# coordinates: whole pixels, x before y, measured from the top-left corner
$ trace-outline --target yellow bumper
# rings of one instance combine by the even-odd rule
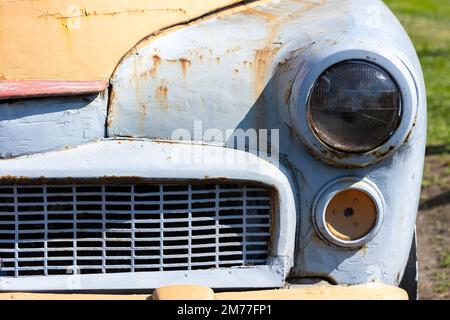
[[[232,292],[215,293],[210,288],[201,286],[189,285],[180,285],[163,287],[155,290],[152,295],[108,295],[86,294],[49,294],[27,293],[0,293],[0,300],[408,300],[408,295],[404,290],[397,287],[376,283],[363,285],[347,286],[323,285],[298,287],[286,289],[265,290]]]

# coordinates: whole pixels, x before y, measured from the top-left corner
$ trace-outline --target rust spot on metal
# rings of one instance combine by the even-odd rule
[[[155,139],[151,141],[158,144],[178,144],[178,142],[173,140],[170,140],[161,138],[159,139]]]
[[[292,92],[292,81],[291,79],[288,83],[288,87],[285,93],[285,102],[288,107],[289,105],[289,104]]]
[[[417,121],[417,115],[416,115],[412,126],[405,139],[403,144],[407,144],[408,143],[410,139],[414,128],[415,128]]]
[[[114,16],[124,14],[135,13],[156,12],[154,11],[161,12],[180,12],[186,15],[188,13],[182,8],[157,8],[145,9],[133,8],[122,10],[114,10],[116,11],[108,10],[110,11],[104,10],[98,10],[100,11],[94,10],[88,11],[87,7],[79,10],[77,13],[68,15],[60,12],[47,12],[37,17],[47,19],[45,18],[52,17],[65,21],[71,18],[80,18],[100,16]]]
[[[136,176],[104,176],[88,178],[63,177],[56,179],[42,176],[38,177],[19,176],[11,175],[4,175],[0,177],[0,184],[19,184],[36,185],[45,184],[50,182],[56,185],[58,184],[63,185],[68,184],[87,183],[91,184],[106,183],[112,183],[110,184],[119,183],[125,181],[132,183],[139,183],[148,182],[150,179],[144,177]],[[152,182],[157,183],[158,181],[152,179]]]
[[[374,152],[374,156],[379,159],[383,158],[393,150],[394,150],[395,146],[390,146],[389,148],[379,152]]]
[[[108,128],[108,129],[112,127],[113,118],[112,113],[113,115],[112,105],[113,107],[116,98],[115,91],[113,88],[110,88],[109,92],[108,107],[106,121],[106,128]]]
[[[410,130],[405,139],[403,144],[407,144],[409,141],[412,134],[412,130]]]
[[[277,53],[280,48],[279,44],[274,42],[277,36],[281,21],[278,21],[274,15],[270,14],[262,13],[257,10],[252,9],[248,12],[255,14],[261,15],[267,20],[269,29],[265,42],[264,46],[260,49],[256,50],[254,59],[255,63],[254,69],[255,95],[259,96],[264,88],[266,83],[267,77],[268,68],[273,56]]]
[[[268,46],[270,47],[265,47],[256,51],[255,56],[254,76],[255,84],[255,92],[256,96],[259,96],[263,90],[266,84],[268,67],[270,66],[271,57],[277,52],[279,48],[275,48]]]
[[[157,70],[161,62],[161,58],[156,54],[152,56],[153,62],[152,68],[150,69],[150,73],[152,77],[155,77],[157,73]]]
[[[191,61],[186,58],[182,57],[183,58],[179,58],[179,62],[180,61],[183,74],[183,77],[187,76],[186,75],[187,67],[190,66],[191,62]]]
[[[25,176],[6,175],[2,175],[1,177],[0,175],[0,183],[3,184],[13,184],[28,183],[31,181],[38,183],[44,183],[46,180],[46,178],[42,176],[37,178],[32,178]]]
[[[140,114],[139,121],[139,126],[141,131],[144,132],[145,128],[145,123],[147,115],[146,103],[140,103],[140,107],[139,110]]]
[[[166,109],[169,107],[167,99],[168,91],[167,85],[163,84],[156,88],[156,98],[159,104],[165,109]]]
[[[350,156],[350,154],[342,152],[338,152],[327,148],[322,148],[321,147],[320,152],[326,156],[331,157],[337,159],[342,159],[346,158]]]
[[[291,14],[285,19],[279,20],[277,16],[267,12],[261,11],[252,7],[248,6],[246,10],[242,11],[242,14],[247,15],[259,15],[267,21],[267,26],[269,30],[266,38],[264,46],[257,50],[255,54],[254,78],[255,88],[255,95],[259,96],[264,88],[267,80],[268,80],[268,70],[270,66],[270,61],[272,61],[272,57],[276,54],[283,44],[283,43],[277,40],[277,37],[280,26],[293,19],[296,19],[307,11],[320,5],[324,1],[319,1],[312,3],[303,3],[305,8]]]
[[[227,49],[227,53],[232,53],[237,51],[241,49],[241,47],[235,47]]]

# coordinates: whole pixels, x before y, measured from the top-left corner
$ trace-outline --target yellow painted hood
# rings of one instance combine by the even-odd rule
[[[143,38],[160,30],[171,26],[187,22],[210,12],[241,2],[243,0],[131,0],[0,0],[0,80],[44,79],[69,80],[107,80],[123,55]]]

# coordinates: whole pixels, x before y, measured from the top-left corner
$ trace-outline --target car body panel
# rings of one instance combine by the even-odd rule
[[[72,147],[104,137],[107,111],[107,100],[108,96],[107,91],[99,94],[94,94],[71,96],[51,97],[0,101],[0,158],[6,158],[64,148]]]
[[[31,79],[72,80],[107,80],[123,55],[140,40],[148,35],[174,25],[186,23],[210,12],[241,2],[241,0],[218,0],[212,1],[194,0],[187,2],[183,0],[152,1],[140,0],[34,0],[32,1],[0,1],[0,62],[0,79],[13,80]]]

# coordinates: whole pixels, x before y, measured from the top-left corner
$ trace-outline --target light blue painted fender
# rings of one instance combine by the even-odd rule
[[[117,68],[111,80],[112,88],[108,117],[109,121],[108,136],[170,139],[174,130],[180,128],[187,129],[195,140],[201,140],[202,136],[195,135],[195,120],[202,120],[203,130],[217,129],[224,135],[216,135],[215,141],[227,146],[226,129],[280,129],[280,159],[291,170],[297,181],[300,206],[298,211],[299,221],[293,277],[325,277],[337,283],[361,283],[380,281],[390,284],[398,284],[402,277],[412,239],[418,205],[426,136],[426,103],[423,77],[415,51],[407,35],[395,17],[381,1],[374,0],[350,1],[300,1],[283,0],[258,3],[241,11],[209,18],[147,38],[130,51]],[[381,147],[367,155],[359,156],[340,155],[320,146],[308,144],[307,129],[297,117],[304,111],[301,97],[306,95],[311,74],[319,74],[338,59],[361,59],[380,64],[392,73],[398,82],[404,98],[402,122],[394,137]],[[384,206],[384,216],[377,233],[365,246],[355,249],[344,249],[322,240],[313,225],[313,203],[323,188],[333,180],[349,176],[368,181],[379,188]]]

